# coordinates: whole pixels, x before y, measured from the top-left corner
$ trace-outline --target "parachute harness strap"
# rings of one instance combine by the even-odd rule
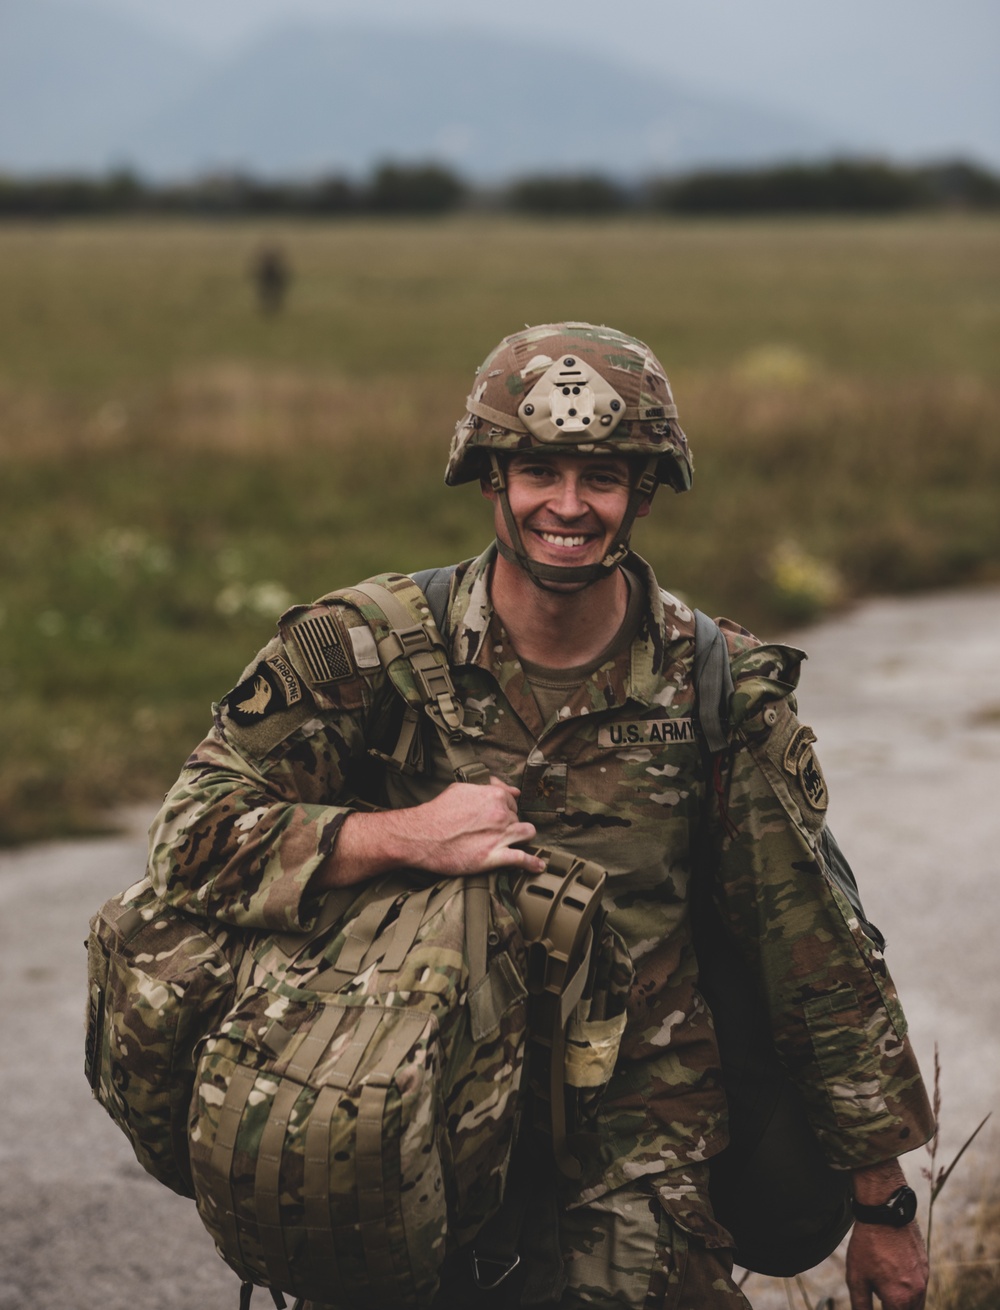
[[[489,484],[497,495],[511,542],[510,546],[497,538],[496,545],[499,553],[509,562],[522,568],[541,589],[550,589],[548,583],[594,582],[615,572],[628,553],[631,530],[640,507],[644,501],[652,496],[658,484],[656,473],[658,455],[650,458],[633,484],[622,520],[609,550],[602,560],[593,564],[570,566],[551,565],[531,559],[526,550],[510,506],[506,476],[495,451],[489,451],[490,466]]]

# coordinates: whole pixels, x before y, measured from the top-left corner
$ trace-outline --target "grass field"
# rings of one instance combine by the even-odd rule
[[[1000,577],[1000,224],[967,217],[881,221],[532,223],[472,216],[450,221],[282,225],[104,223],[0,228],[0,671],[10,688],[0,746],[0,842],[94,828],[104,808],[162,791],[208,723],[208,705],[230,687],[285,605],[388,568],[416,568],[476,553],[489,537],[487,510],[473,488],[446,491],[441,478],[447,444],[476,364],[499,337],[527,322],[577,318],[610,323],[647,339],[667,365],[698,465],[695,492],[680,499],[665,492],[635,538],[665,584],[710,611],[730,614],[767,635],[869,592],[962,584]],[[286,311],[269,319],[256,312],[247,267],[263,241],[280,241],[295,271]]]

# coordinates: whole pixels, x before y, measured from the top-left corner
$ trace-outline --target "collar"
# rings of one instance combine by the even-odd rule
[[[660,588],[650,565],[631,551],[624,563],[645,588],[646,603],[644,616],[630,650],[623,691],[626,698],[645,706],[669,704],[675,692],[672,678],[664,685],[664,675],[672,664],[693,652],[694,617],[692,612],[681,600]],[[496,554],[495,544],[491,544],[479,557],[459,567],[459,576],[449,609],[448,622],[450,654],[452,665],[477,665],[492,673],[495,667],[493,626],[495,616],[489,593],[489,581]],[[679,649],[677,643],[687,643],[690,649]]]

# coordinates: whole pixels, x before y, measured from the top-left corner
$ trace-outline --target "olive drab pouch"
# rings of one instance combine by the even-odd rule
[[[147,878],[107,902],[91,919],[88,946],[88,987],[86,1073],[95,1096],[126,1135],[140,1164],[154,1177],[180,1195],[194,1196],[188,1160],[187,1121],[195,1073],[195,1046],[207,1027],[219,1020],[232,1003],[236,987],[236,972],[245,949],[240,934],[220,924],[201,921],[161,904]]]

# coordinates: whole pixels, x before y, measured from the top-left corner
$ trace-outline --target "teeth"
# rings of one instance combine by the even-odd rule
[[[540,534],[543,540],[547,542],[558,546],[571,547],[583,545],[587,540],[586,536],[566,536],[543,532]]]

